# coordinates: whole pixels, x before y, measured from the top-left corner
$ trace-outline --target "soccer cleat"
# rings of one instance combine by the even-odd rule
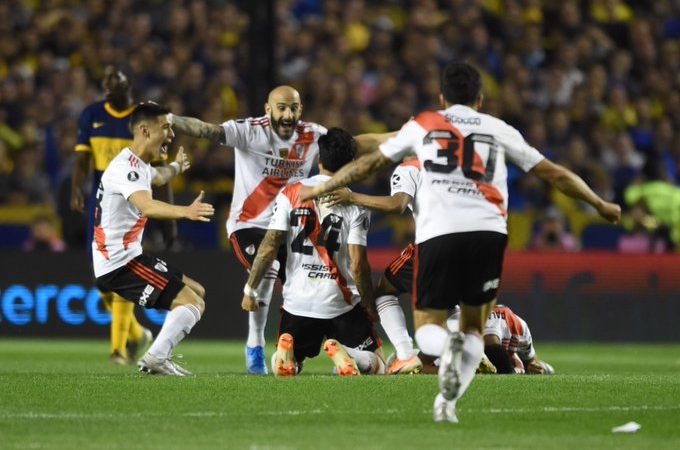
[[[127,353],[127,362],[130,364],[134,364],[137,360],[139,355],[146,351],[148,347],[153,341],[153,336],[152,331],[146,328],[142,328],[142,336],[136,341],[128,340],[126,345]]]
[[[462,355],[462,351],[465,340],[465,335],[461,332],[449,333],[446,339],[440,361],[438,373],[438,377],[440,392],[446,400],[455,400],[461,387],[460,370]]]
[[[185,376],[176,369],[176,365],[169,359],[159,360],[147,352],[138,362],[138,367],[140,372],[146,374],[158,375],[177,376]]]
[[[118,365],[127,365],[127,361],[117,350],[112,352],[109,358],[109,359],[113,364]]]
[[[447,422],[457,424],[458,420],[456,413],[455,404],[453,401],[448,401],[440,394],[438,394],[434,401],[433,414],[433,418],[435,422]]]
[[[280,336],[278,341],[274,364],[275,375],[279,377],[287,377],[294,376],[297,374],[294,355],[294,343],[293,338],[289,333],[285,333]]]
[[[179,365],[175,360],[176,359],[182,359],[182,354],[177,354],[179,355],[172,355],[168,358],[168,362],[172,365],[175,370],[181,374],[181,376],[193,376],[193,373],[185,368]]]
[[[245,346],[246,364],[247,374],[260,375],[267,375],[268,372],[265,361],[265,354],[263,346],[259,346],[251,347]]]
[[[325,341],[323,348],[326,353],[332,360],[339,376],[359,376],[360,373],[354,359],[349,355],[341,344],[336,339],[329,339]]]
[[[423,364],[419,357],[415,354],[408,359],[402,360],[394,358],[388,368],[387,373],[388,375],[407,374],[416,374],[421,372],[423,368]]]

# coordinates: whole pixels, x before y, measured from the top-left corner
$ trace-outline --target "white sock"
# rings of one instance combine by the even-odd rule
[[[460,398],[470,385],[476,373],[476,370],[484,354],[484,344],[483,340],[479,335],[472,333],[466,333],[462,356],[460,373],[461,385],[456,400]]]
[[[390,341],[395,347],[397,358],[404,360],[410,358],[414,353],[413,342],[408,333],[404,314],[396,296],[390,295],[384,295],[375,300],[378,314],[380,318],[380,322]]]
[[[246,344],[248,347],[265,346],[265,328],[267,320],[269,307],[276,279],[280,264],[276,259],[272,264],[271,268],[266,272],[257,289],[256,289],[259,306],[258,311],[249,313],[249,322],[247,342]]]
[[[360,350],[343,346],[347,352],[356,362],[358,368],[361,373],[371,373],[369,374],[377,373],[380,369],[381,364],[380,363],[379,358],[375,353],[368,351],[364,350]]]
[[[147,352],[159,360],[164,360],[169,357],[173,349],[191,330],[196,323],[200,320],[201,314],[198,308],[193,305],[181,305],[168,312],[163,327]]]
[[[437,357],[441,356],[446,338],[447,338],[448,332],[440,326],[432,324],[425,324],[416,330],[415,337],[417,344],[422,352],[427,355]]]

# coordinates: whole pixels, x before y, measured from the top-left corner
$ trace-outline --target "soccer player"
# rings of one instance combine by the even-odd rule
[[[142,236],[148,218],[170,220],[182,218],[208,222],[215,211],[211,205],[202,202],[203,192],[188,206],[176,206],[152,198],[151,185],[163,185],[190,166],[182,147],[178,151],[175,162],[166,167],[153,168],[150,164],[174,138],[168,109],[154,103],[144,103],[137,106],[130,119],[134,140],[112,160],[102,175],[97,194],[94,219],[93,262],[98,289],[114,292],[129,301],[148,308],[170,310],[156,339],[137,364],[143,373],[180,376],[191,374],[171,360],[172,349],[189,333],[204,311],[205,290],[201,285],[160,259],[144,254],[141,246]]]
[[[381,324],[395,348],[396,356],[389,363],[387,373],[392,375],[417,373],[422,370],[423,365],[413,346],[413,342],[408,332],[403,311],[398,301],[398,295],[411,292],[412,288],[414,244],[409,244],[394,261],[389,264],[375,288],[374,297]],[[413,204],[420,181],[420,163],[414,157],[407,157],[403,163],[396,167],[391,177],[391,196],[374,196],[353,192],[348,189],[340,189],[330,193],[323,198],[322,202],[328,206],[344,204],[352,204],[384,212],[401,214],[408,208],[413,212]]]
[[[495,303],[507,238],[507,175],[506,158],[524,170],[533,173],[568,196],[587,202],[609,221],[616,222],[620,219],[620,206],[602,200],[581,178],[561,165],[552,163],[526,142],[518,131],[498,118],[478,112],[483,100],[480,73],[468,63],[452,63],[443,71],[440,98],[443,110],[422,112],[404,125],[396,136],[382,144],[377,152],[369,153],[344,167],[323,184],[300,188],[299,196],[303,200],[319,196],[361,179],[408,154],[415,153],[422,166],[421,183],[416,199],[416,247],[414,263],[414,278],[416,342],[425,353],[444,342],[439,373],[439,392],[434,401],[434,421],[457,423],[456,404],[469,386],[484,352],[483,331],[486,320]],[[459,302],[461,306],[460,332],[450,333],[444,327],[448,314]],[[432,325],[421,331],[423,325]]]
[[[257,250],[265,234],[270,221],[276,196],[283,187],[308,177],[318,153],[318,138],[327,132],[323,126],[301,120],[302,106],[299,93],[290,86],[278,86],[270,92],[264,107],[265,115],[260,117],[227,121],[220,125],[207,123],[195,118],[177,116],[173,117],[173,128],[178,133],[200,138],[207,138],[235,149],[235,183],[231,209],[226,225],[229,237],[238,260],[246,269],[250,270]],[[282,247],[258,288],[259,309],[249,313],[248,334],[245,351],[247,373],[263,375],[267,373],[264,351],[265,339],[264,331],[275,280],[280,268],[285,266],[286,254]],[[360,147],[374,145],[385,140],[388,135],[374,135],[368,134],[357,137]]]
[[[375,314],[372,292],[371,272],[366,253],[366,242],[370,216],[367,210],[353,205],[326,207],[315,201],[301,201],[297,193],[302,186],[314,186],[328,180],[333,173],[353,159],[357,151],[356,143],[350,134],[338,128],[331,128],[326,135],[319,138],[319,175],[285,187],[277,197],[274,213],[268,230],[260,246],[244,290],[242,308],[246,311],[255,311],[259,308],[258,288],[283,242],[288,252],[285,270],[284,298],[277,349],[272,359],[272,371],[278,376],[294,376],[301,370],[304,360],[318,355],[322,344],[325,351],[333,361],[340,376],[384,373],[385,366],[380,355],[380,344],[367,313]]]
[[[135,107],[132,102],[131,85],[126,75],[121,71],[112,66],[107,66],[102,84],[105,94],[105,100],[90,105],[82,112],[79,123],[79,131],[75,150],[78,154],[72,177],[71,202],[72,210],[83,213],[87,205],[88,216],[88,247],[92,240],[95,200],[102,174],[110,162],[120,151],[132,143],[132,134],[129,127],[130,117]],[[112,315],[110,331],[111,345],[110,360],[116,364],[134,363],[139,355],[137,353],[146,347],[152,340],[151,331],[141,326],[134,315],[134,304],[111,292],[101,292],[102,301]],[[94,166],[92,192],[86,202],[83,194],[82,185],[89,175],[92,166]]]

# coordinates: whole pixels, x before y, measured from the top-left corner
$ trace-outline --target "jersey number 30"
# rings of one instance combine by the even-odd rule
[[[439,173],[451,173],[460,166],[465,177],[477,181],[488,183],[493,180],[496,165],[497,143],[492,135],[473,133],[464,138],[460,135],[449,130],[432,130],[423,139],[423,144],[430,144],[435,142],[440,146],[437,150],[437,158],[446,158],[444,165],[431,160],[425,160],[424,167],[427,171]],[[479,155],[475,150],[476,145],[488,145],[488,154],[485,165]]]

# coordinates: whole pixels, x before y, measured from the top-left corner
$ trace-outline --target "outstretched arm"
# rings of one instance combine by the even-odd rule
[[[621,209],[619,205],[605,201],[601,198],[587,185],[583,179],[565,167],[554,163],[545,158],[535,166],[530,171],[559,190],[566,195],[573,198],[584,201],[595,207],[599,214],[604,218],[613,223],[618,223],[621,215]]]
[[[377,150],[380,145],[388,139],[394,136],[398,133],[396,130],[395,132],[383,133],[368,133],[354,136],[355,141],[357,142],[358,154],[360,155],[372,152]]]
[[[225,132],[221,125],[207,123],[195,118],[189,117],[172,115],[172,122],[173,130],[177,133],[199,138],[205,138],[220,143],[225,143],[226,139]]]
[[[354,192],[345,188],[341,188],[324,196],[322,202],[328,205],[329,207],[340,204],[351,204],[368,208],[373,210],[390,213],[403,213],[412,200],[411,196],[403,192],[398,192],[391,196],[373,196]]]
[[[303,186],[298,190],[302,201],[317,197],[357,181],[367,178],[369,175],[390,164],[391,160],[385,156],[379,151],[375,151],[359,158],[342,167],[339,171],[334,174],[332,178],[324,183],[313,187]]]
[[[268,230],[259,247],[249,275],[248,280],[244,288],[244,296],[242,302],[242,310],[251,312],[259,309],[255,290],[259,285],[266,272],[271,266],[277,255],[280,246],[285,238],[286,232],[284,231],[270,229]]]
[[[209,222],[214,213],[213,205],[201,202],[206,194],[202,190],[197,197],[190,205],[184,206],[174,205],[153,199],[150,192],[145,190],[141,190],[133,193],[129,196],[128,200],[140,211],[143,216],[154,219],[162,219],[166,220],[181,219],[187,219],[196,221]]]

